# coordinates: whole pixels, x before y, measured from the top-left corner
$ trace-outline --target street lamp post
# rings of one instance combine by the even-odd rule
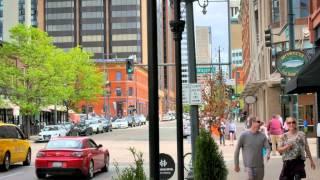
[[[183,0],[186,4],[186,18],[187,24],[186,22],[187,34],[187,42],[189,62],[189,82],[192,83],[197,83],[196,65],[195,48],[194,25],[193,6],[193,2],[196,1],[198,2],[199,6],[203,8],[202,13],[205,14],[207,13],[207,8],[209,4],[209,2],[227,2],[228,4],[228,19],[229,53],[229,75],[231,78],[231,59],[230,52],[231,54],[230,45],[230,23],[229,0],[219,0],[215,1],[203,0]],[[190,108],[191,124],[192,122],[191,129],[191,138],[192,152],[192,156],[193,166],[195,163],[195,142],[198,135],[199,134],[198,107],[197,105],[191,105]],[[191,171],[188,175],[187,179],[193,179],[193,172]],[[221,62],[219,62],[219,73],[221,73]],[[176,59],[177,62],[181,59]],[[178,81],[177,83],[177,88],[178,86]],[[219,55],[220,57],[220,52]],[[179,157],[178,160],[179,162]]]

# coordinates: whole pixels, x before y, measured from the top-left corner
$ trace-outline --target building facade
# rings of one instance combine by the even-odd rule
[[[241,5],[241,19],[243,30],[242,36],[243,38],[244,78],[245,82],[245,87],[242,97],[251,96],[256,97],[256,102],[252,104],[247,104],[246,109],[250,115],[256,116],[265,121],[269,120],[273,114],[281,114],[285,117],[292,115],[293,105],[291,101],[287,104],[280,104],[280,99],[281,91],[280,82],[283,77],[278,71],[276,65],[276,60],[280,53],[284,52],[289,50],[288,41],[289,41],[287,33],[283,33],[279,36],[273,36],[273,46],[270,48],[265,46],[264,31],[271,27],[272,32],[276,33],[280,32],[282,28],[287,22],[287,1],[283,0],[256,0],[252,1],[248,0],[242,0]],[[295,49],[304,51],[307,55],[312,54],[311,43],[310,45],[309,37],[306,33],[309,1],[307,0],[298,0],[293,2],[293,11],[295,15],[295,24],[294,28],[295,34]],[[310,111],[310,106],[314,107],[314,101],[309,101],[307,95],[299,95],[298,99],[299,105],[299,122],[306,118],[312,124],[315,111],[313,107]]]
[[[119,59],[114,59],[96,60],[96,64],[100,71],[104,73],[105,72],[108,78],[108,82],[106,86],[106,96],[102,96],[98,97],[96,101],[86,103],[84,102],[80,103],[78,108],[83,112],[85,112],[85,106],[88,106],[89,113],[93,113],[98,115],[102,115],[106,114],[113,117],[117,116],[122,117],[131,114],[135,111],[139,114],[143,114],[146,116],[148,112],[148,73],[146,67],[136,66],[135,65],[133,74],[127,74],[126,69],[126,59],[117,58]]]
[[[19,23],[35,26],[36,28],[37,24],[37,0],[0,0],[0,40],[7,41],[9,41],[10,37],[10,33],[9,32],[11,28],[15,26]]]

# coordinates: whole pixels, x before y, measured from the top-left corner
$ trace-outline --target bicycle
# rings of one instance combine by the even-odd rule
[[[184,162],[184,169],[187,174],[191,171],[192,165],[192,154],[193,153],[189,152],[185,154],[184,154],[183,158]]]

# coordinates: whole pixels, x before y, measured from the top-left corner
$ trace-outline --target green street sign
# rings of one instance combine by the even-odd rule
[[[197,73],[198,75],[205,74],[215,73],[216,72],[215,68],[216,69],[215,67],[197,67]]]

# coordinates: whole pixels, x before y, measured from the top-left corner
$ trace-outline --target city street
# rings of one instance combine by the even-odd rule
[[[97,173],[94,179],[99,180],[112,179],[116,174],[114,164],[116,161],[119,165],[120,169],[126,167],[133,163],[133,159],[131,154],[128,149],[130,147],[135,147],[137,151],[141,151],[144,156],[146,173],[148,177],[149,159],[149,154],[148,129],[148,125],[144,125],[144,126],[132,128],[124,129],[115,129],[110,133],[99,134],[91,136],[97,144],[102,144],[104,147],[109,149],[111,161],[110,163],[111,167],[108,173]],[[32,142],[32,162],[31,166],[27,167],[20,165],[16,165],[11,168],[9,172],[0,172],[0,180],[19,180],[23,179],[28,180],[36,180],[34,161],[38,150],[44,147],[47,143],[36,143]],[[170,121],[168,122],[160,122],[160,152],[170,154],[176,160],[176,121]],[[190,145],[186,139],[185,142],[185,152],[190,152]]]

